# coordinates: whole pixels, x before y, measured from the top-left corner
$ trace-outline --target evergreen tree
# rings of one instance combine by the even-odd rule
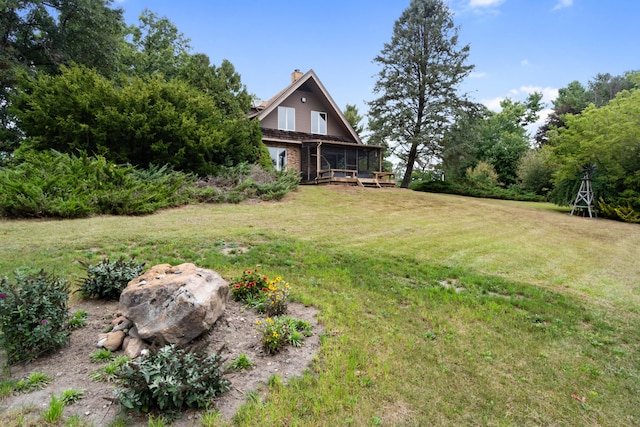
[[[373,91],[380,96],[369,103],[370,115],[371,143],[387,146],[406,166],[402,187],[408,187],[416,160],[420,159],[424,161],[439,157],[441,153],[441,143],[452,112],[465,101],[457,92],[457,85],[469,74],[473,67],[465,64],[469,54],[469,46],[458,47],[458,27],[454,26],[452,13],[442,0],[412,0],[409,6],[395,23],[391,42],[385,44],[380,54],[373,61],[382,66]]]
[[[362,122],[363,118],[359,113],[358,109],[356,105],[347,104],[345,108],[344,113],[345,117],[354,130],[360,136],[364,130],[364,126],[360,124]]]

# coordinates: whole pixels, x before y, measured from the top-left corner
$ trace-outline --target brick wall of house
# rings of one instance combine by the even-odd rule
[[[285,148],[287,151],[287,168],[289,169],[293,168],[297,172],[301,172],[300,145],[298,144],[277,143],[268,141],[264,141],[265,145],[269,147],[278,148]]]

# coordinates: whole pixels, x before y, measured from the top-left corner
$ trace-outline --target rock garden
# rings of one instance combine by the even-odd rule
[[[280,277],[269,279],[257,268],[244,271],[241,276],[228,281],[215,272],[189,263],[173,266],[166,264],[156,265],[142,272],[143,266],[121,259],[113,263],[106,259],[97,265],[87,265],[88,276],[78,287],[83,298],[68,309],[69,286],[63,280],[44,273],[2,281],[0,289],[0,316],[5,368],[1,404],[3,423],[13,423],[16,419],[47,420],[58,401],[61,409],[58,418],[66,417],[79,425],[115,425],[123,419],[130,425],[147,425],[150,416],[163,419],[177,426],[205,425],[205,419],[218,418],[230,420],[248,398],[266,398],[269,383],[300,375],[313,364],[322,328],[318,323],[315,308],[289,302],[290,284]]]

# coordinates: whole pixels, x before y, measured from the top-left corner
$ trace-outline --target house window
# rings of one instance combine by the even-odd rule
[[[311,111],[311,133],[318,134],[327,135],[327,114],[323,112]]]
[[[288,131],[295,131],[295,109],[290,107],[278,107],[278,129]]]
[[[268,151],[269,151],[273,166],[278,171],[285,170],[287,163],[287,150],[284,148],[280,148],[268,147]]]

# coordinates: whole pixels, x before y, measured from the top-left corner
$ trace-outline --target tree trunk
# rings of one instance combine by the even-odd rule
[[[414,167],[415,162],[417,155],[417,150],[418,144],[415,142],[413,142],[407,160],[407,164],[404,176],[401,184],[401,188],[407,188],[411,181],[411,178]]]

